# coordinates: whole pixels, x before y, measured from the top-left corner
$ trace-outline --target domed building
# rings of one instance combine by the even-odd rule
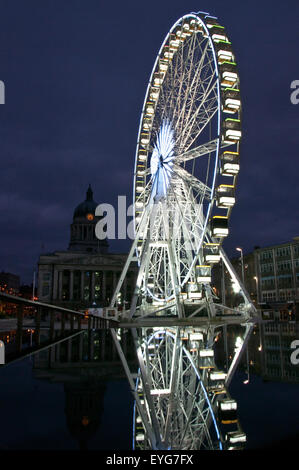
[[[107,239],[101,241],[96,237],[95,230],[96,224],[101,218],[95,215],[98,204],[94,199],[92,189],[89,184],[86,194],[85,200],[75,207],[70,228],[70,237],[68,249],[64,251],[57,251],[53,253],[41,254],[38,263],[38,300],[47,303],[51,303],[71,309],[84,310],[94,304],[100,307],[108,306],[128,255],[108,252],[109,245]],[[133,268],[128,273],[122,289],[122,302],[130,302],[135,285],[137,268]]]
[[[99,204],[93,200],[93,192],[90,185],[89,186],[86,195],[86,199],[75,208],[73,216],[73,222],[71,225],[71,234],[69,246],[69,251],[80,251],[96,253],[106,253],[108,250],[108,244],[107,240],[100,240],[96,238],[95,231],[95,226],[100,218],[95,216],[96,208]]]

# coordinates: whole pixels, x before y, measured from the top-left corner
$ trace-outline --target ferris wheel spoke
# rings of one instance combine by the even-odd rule
[[[177,164],[180,163],[184,163],[190,160],[192,160],[202,156],[208,155],[217,150],[219,139],[215,139],[211,141],[204,144],[202,144],[197,147],[187,151],[175,157],[175,161]],[[225,142],[227,141],[222,141],[219,146],[222,149],[230,146],[234,144],[233,143]]]
[[[170,96],[171,96],[171,100],[169,109],[171,109],[172,116],[174,120],[177,113],[177,109],[180,109],[185,98],[186,97],[185,88],[186,87],[184,79],[186,76],[186,64],[184,58],[186,55],[187,46],[184,44],[178,53],[175,62],[173,62],[170,68],[170,72],[168,76],[169,78],[169,82],[166,77],[166,89]],[[167,108],[168,101],[166,97],[165,102],[165,108]],[[169,93],[169,89],[172,91]]]
[[[182,412],[184,413],[186,420],[186,424],[184,429],[180,437],[180,446],[181,448],[183,444],[188,430],[190,426],[191,418],[192,413],[194,413],[194,409],[196,406],[196,396],[195,394],[191,397],[191,402],[189,402],[187,407],[186,408],[185,410],[183,407]]]
[[[212,88],[211,87],[213,80],[215,76],[215,70],[211,70],[208,75],[209,67],[208,67],[212,62],[212,58],[209,62],[203,65],[202,62],[200,62],[198,71],[192,84],[192,88],[186,87],[187,91],[188,101],[187,100],[188,106],[187,112],[184,113],[185,109],[184,107],[180,112],[186,117],[183,121],[181,120],[184,124],[189,121],[191,113],[192,115],[197,103],[202,103],[205,96],[208,96]],[[207,53],[207,49],[205,49],[205,53]],[[205,59],[205,56],[202,58]]]
[[[192,144],[199,136],[214,116],[218,110],[217,96],[216,91],[217,86],[217,82],[215,79],[213,86],[206,90],[201,102],[197,108],[189,118],[188,122],[185,122],[184,129],[181,136],[182,146],[181,148],[188,149]],[[208,96],[213,92],[215,94],[211,97]]]
[[[184,123],[184,116],[186,111],[190,113],[192,106],[190,106],[194,100],[200,81],[202,71],[202,67],[206,57],[207,47],[208,49],[208,42],[202,52],[199,42],[198,46],[202,54],[198,63],[193,63],[197,60],[194,58],[196,46],[196,39],[194,36],[193,41],[194,42],[189,44],[189,54],[187,55],[189,59],[189,63],[185,65],[186,73],[182,72],[181,76],[179,92],[179,97],[184,91],[182,100],[178,99],[176,103],[176,107],[173,113],[177,116],[176,121],[176,129],[181,131]],[[184,49],[182,49],[181,57],[183,55]]]
[[[199,62],[195,68],[196,72],[190,85],[187,89],[185,94],[186,98],[185,105],[182,109],[177,120],[177,129],[179,129],[182,135],[186,125],[190,119],[191,115],[193,115],[196,104],[197,103],[202,100],[207,92],[205,88],[205,82],[210,80],[210,77],[205,77],[203,72],[207,72],[209,65],[213,63],[211,58],[206,64],[205,61],[208,54],[208,48],[209,44],[207,43]],[[214,76],[214,72],[211,70],[212,77]]]
[[[197,236],[196,231],[202,229],[202,225],[198,223],[197,217],[195,213],[191,215],[190,210],[189,204],[184,203],[181,198],[177,198],[175,194],[176,209],[178,217],[180,224],[177,228],[178,231],[182,230],[184,237],[184,246],[180,245],[179,253],[183,246],[191,263],[191,257],[192,252],[195,252],[196,246],[196,242]],[[179,266],[179,255],[178,253],[177,266]],[[178,240],[183,237],[176,236]]]
[[[206,143],[207,144],[202,144],[197,147],[183,153],[175,157],[175,163],[180,164],[178,163],[183,163],[211,153],[215,151],[216,151],[218,143],[218,139],[215,139],[211,141]]]
[[[211,200],[212,196],[212,189],[192,175],[186,170],[181,167],[181,166],[174,164],[174,168],[173,173],[182,178],[185,183],[187,183],[192,186],[193,189],[197,191],[198,194],[202,195],[205,199],[210,200]]]
[[[176,333],[172,350],[172,356],[170,372],[169,389],[169,398],[167,408],[167,413],[165,423],[164,441],[168,443],[170,430],[172,416],[175,408],[176,395],[175,390],[177,386],[178,374],[176,367],[180,360],[178,356],[182,355],[181,354],[181,350],[179,347],[180,345],[178,335],[178,329]]]

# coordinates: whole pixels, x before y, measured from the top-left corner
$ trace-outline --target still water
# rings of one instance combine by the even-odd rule
[[[86,333],[19,361],[10,364],[0,369],[0,408],[1,412],[0,449],[13,450],[35,449],[70,450],[82,449],[101,450],[132,450],[132,422],[133,400],[108,331],[93,332],[91,345]],[[250,339],[247,355],[243,357],[229,388],[231,396],[237,401],[239,418],[247,438],[246,449],[292,449],[299,440],[299,367],[290,363],[291,341],[299,338],[299,323],[264,323],[260,328],[256,327]],[[220,331],[215,346],[215,358],[217,365],[225,369],[236,339],[240,332],[236,326],[230,326],[226,332]],[[131,367],[135,366],[130,336],[126,334],[126,348]],[[228,344],[224,347],[225,336]]]

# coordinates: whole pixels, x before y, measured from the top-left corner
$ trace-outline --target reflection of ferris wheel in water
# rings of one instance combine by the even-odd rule
[[[244,288],[239,281],[221,247],[224,237],[228,235],[228,220],[235,201],[235,188],[239,167],[239,147],[241,136],[240,118],[241,110],[239,79],[232,47],[225,30],[216,19],[205,13],[192,13],[179,19],[167,35],[157,56],[147,89],[139,128],[134,179],[135,229],[136,236],[111,304],[114,307],[129,265],[137,259],[139,268],[136,286],[128,317],[139,319],[140,330],[134,330],[140,370],[134,394],[136,399],[134,441],[138,448],[168,448],[179,449],[222,448],[222,441],[214,412],[220,406],[234,406],[227,395],[223,374],[215,369],[212,349],[214,330],[209,327],[194,328],[194,320],[200,317],[209,321],[229,310],[218,302],[211,286],[211,267],[222,259],[235,285],[239,288],[243,301],[239,309],[229,312],[241,314],[243,320],[249,318],[254,309]],[[183,319],[188,328],[158,328],[161,317]],[[152,328],[143,328],[142,318],[155,317],[157,321]],[[234,435],[237,442],[243,438],[238,427]],[[127,371],[132,386],[132,378]]]

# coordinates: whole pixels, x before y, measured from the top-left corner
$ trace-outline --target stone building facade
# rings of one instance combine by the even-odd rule
[[[98,240],[95,235],[95,226],[100,218],[94,215],[98,203],[94,202],[92,188],[89,186],[86,195],[86,199],[76,207],[74,211],[68,250],[40,255],[38,265],[38,299],[43,302],[50,303],[78,310],[83,310],[95,304],[100,307],[107,306],[111,299],[128,254],[108,253],[108,240]],[[134,290],[137,270],[133,267],[128,273],[124,282],[119,300],[121,305],[127,306],[131,299]]]
[[[255,258],[256,274],[258,281],[258,291],[259,303],[266,302],[288,301],[299,302],[299,237],[295,237],[292,241],[277,245],[255,249],[254,254]]]
[[[244,269],[244,286],[252,301],[257,308],[264,310],[271,309],[275,314],[275,318],[285,319],[298,318],[299,312],[299,237],[295,237],[292,241],[285,243],[264,247],[257,247],[251,252],[243,255],[243,264],[240,257],[235,257],[230,260],[240,280],[242,281],[243,274],[242,270]],[[220,263],[213,268],[212,275],[212,280],[215,292],[221,300],[231,307],[236,306],[238,299],[238,294],[234,292],[233,286],[225,268],[222,268],[222,263]]]

